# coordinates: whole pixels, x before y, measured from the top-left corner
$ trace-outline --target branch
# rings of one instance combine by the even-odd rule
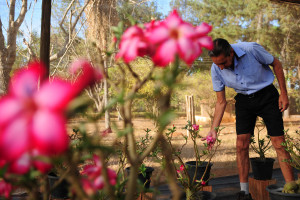
[[[22,3],[22,7],[19,15],[17,19],[14,23],[14,28],[18,29],[24,20],[25,16],[27,12],[27,0],[23,0]]]
[[[1,55],[6,51],[5,44],[4,36],[2,30],[2,22],[0,17],[0,53]]]
[[[87,0],[85,4],[82,8],[80,12],[79,13],[79,14],[76,18],[74,23],[71,29],[73,31],[74,30],[77,23],[82,14],[87,6],[89,4],[90,0]]]
[[[33,50],[31,46],[26,40],[27,39],[23,38],[23,43],[27,46],[29,54],[30,54],[33,59],[37,58],[36,57],[36,55]]]
[[[80,17],[81,17],[84,10],[90,1],[91,0],[88,0],[77,17],[73,25],[71,23],[69,26],[69,33],[66,33],[64,28],[63,30],[66,34],[66,41],[62,48],[59,52],[55,54],[50,56],[50,62],[55,60],[63,56],[69,48],[72,43],[76,37],[79,31],[76,34],[73,38],[73,40],[70,36],[72,32],[73,32],[76,25]],[[72,12],[71,15],[72,17]],[[60,27],[63,28],[62,26]],[[81,25],[81,27],[80,30],[82,27]],[[60,23],[62,24],[62,22]],[[71,22],[71,19],[70,20]]]
[[[75,0],[72,0],[72,1],[69,5],[65,12],[61,21],[59,24],[59,25],[65,34],[68,35],[63,26],[63,23],[65,19],[67,14],[69,11]]]

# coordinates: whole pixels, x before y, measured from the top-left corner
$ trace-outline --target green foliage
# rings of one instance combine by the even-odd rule
[[[149,22],[154,19],[158,20],[162,18],[162,13],[158,12],[157,5],[156,1],[152,0],[146,1],[140,0],[136,0],[129,3],[127,1],[119,0],[118,1],[118,5],[117,3],[120,21],[124,21],[127,26],[130,24],[142,23]]]
[[[140,155],[144,152],[154,139],[153,136],[150,135],[151,130],[147,128],[144,131],[146,132],[145,137],[140,137],[138,141],[136,142],[137,152]],[[147,157],[152,158],[156,158],[158,161],[159,152],[160,154],[161,150],[158,145],[154,149]]]
[[[295,133],[296,134],[293,138],[289,133],[288,135],[288,131],[289,130],[285,131],[285,142],[281,144],[281,145],[285,147],[285,150],[289,152],[291,156],[291,159],[289,160],[284,160],[284,162],[288,162],[291,166],[299,170],[300,170],[300,134],[300,130],[296,130]]]
[[[266,158],[265,154],[271,147],[271,142],[269,134],[268,136],[267,134],[266,138],[261,138],[261,131],[263,131],[266,127],[264,121],[259,121],[259,122],[260,126],[257,123],[256,125],[257,133],[257,142],[255,139],[255,134],[251,135],[250,142],[251,148],[258,154],[260,159],[263,160]],[[261,126],[262,126],[261,128],[259,127]]]

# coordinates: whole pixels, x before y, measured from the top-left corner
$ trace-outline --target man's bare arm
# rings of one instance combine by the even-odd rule
[[[287,109],[289,105],[289,101],[287,93],[287,91],[284,74],[281,62],[278,59],[274,58],[274,62],[270,65],[273,66],[274,72],[278,81],[280,89],[280,94],[278,102],[279,106],[279,108],[281,111],[282,112]]]
[[[217,137],[217,133],[215,129],[217,126],[218,128],[220,124],[223,117],[223,116],[227,103],[225,95],[225,90],[221,90],[223,91],[216,92],[217,98],[217,103],[216,101],[214,116],[212,124],[211,129],[207,135],[208,136],[204,138],[201,140],[205,140],[209,136],[213,138],[213,141],[215,141]]]

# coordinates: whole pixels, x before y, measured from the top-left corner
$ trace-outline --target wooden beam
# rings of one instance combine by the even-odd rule
[[[270,1],[278,3],[282,3],[295,4],[299,4],[300,6],[300,0],[270,0]]]

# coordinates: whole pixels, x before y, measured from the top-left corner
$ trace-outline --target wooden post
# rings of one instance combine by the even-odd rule
[[[152,199],[153,195],[154,194],[150,192],[148,193],[141,193],[138,198],[137,200],[143,200]]]
[[[203,186],[201,190],[201,191],[205,191],[212,192],[212,186],[206,185],[208,186]]]
[[[275,179],[269,180],[257,180],[251,177],[249,177],[249,192],[250,192],[253,199],[258,200],[270,200],[268,190],[267,192],[266,188],[268,185],[276,184],[276,180]]]
[[[49,75],[50,67],[50,35],[51,15],[51,0],[43,0],[42,3],[42,12],[41,27],[41,31],[40,50],[40,58],[42,62],[46,65],[47,69],[47,75]]]
[[[195,124],[196,120],[195,119],[195,115],[194,102],[193,95],[191,96],[187,96],[186,94],[186,111],[187,121],[189,121],[193,124]],[[189,132],[187,130],[187,136],[189,136]]]

